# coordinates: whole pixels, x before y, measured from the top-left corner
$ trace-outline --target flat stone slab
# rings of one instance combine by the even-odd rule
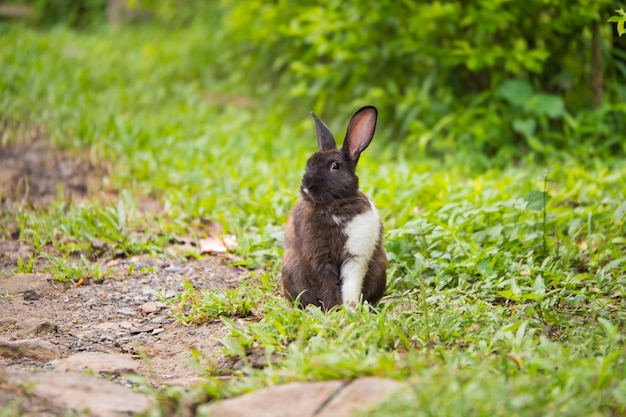
[[[365,377],[353,381],[344,387],[319,413],[315,414],[315,417],[335,417],[348,416],[357,411],[364,411],[372,408],[378,404],[390,399],[394,394],[398,394],[401,390],[406,389],[406,385],[400,382],[395,380],[371,377]]]
[[[0,356],[13,359],[26,358],[34,359],[35,360],[45,362],[58,358],[60,355],[58,348],[51,343],[40,339],[25,339],[13,341],[2,339],[0,339]]]
[[[238,397],[220,401],[214,404],[207,404],[198,409],[198,416],[207,417],[248,417],[253,415],[259,417],[347,417],[357,411],[366,411],[406,389],[406,385],[395,380],[371,377],[365,377],[351,382],[339,381],[314,382],[310,383],[293,383],[271,387]]]
[[[127,355],[96,352],[81,352],[64,359],[55,362],[54,368],[58,371],[79,371],[90,370],[99,374],[112,374],[118,376],[131,373],[136,375],[140,364]]]
[[[83,373],[71,372],[60,373],[56,372],[31,373],[0,368],[0,378],[3,382],[4,389],[14,391],[14,397],[25,388],[28,395],[20,395],[25,402],[18,404],[20,415],[47,415],[51,411],[55,415],[88,415],[94,417],[113,417],[128,416],[148,411],[153,404],[152,400],[142,394],[134,392],[112,382],[103,380]]]
[[[0,276],[0,293],[8,294],[12,295],[17,294],[24,293],[28,291],[39,291],[54,288],[50,282],[52,279],[51,275],[47,274],[18,274],[11,276]]]
[[[198,416],[207,417],[304,417],[313,416],[324,404],[328,399],[346,384],[342,381],[327,381],[325,382],[301,383],[293,383],[271,387],[238,397],[223,400],[216,403],[203,406],[198,409]]]

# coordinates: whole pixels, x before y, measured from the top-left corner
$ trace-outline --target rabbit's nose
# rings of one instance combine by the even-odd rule
[[[311,185],[307,186],[303,184],[301,186],[301,193],[306,196],[310,196],[312,192],[313,193],[314,193],[316,189],[316,187],[315,185]]]

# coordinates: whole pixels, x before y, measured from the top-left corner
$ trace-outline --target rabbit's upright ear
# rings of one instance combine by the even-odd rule
[[[318,145],[318,150],[321,151],[336,149],[336,143],[332,134],[329,129],[317,116],[314,112],[311,112],[311,116],[315,119],[317,137]]]
[[[375,130],[377,118],[377,109],[373,106],[365,106],[360,109],[354,114],[349,123],[342,149],[345,154],[356,164],[362,151],[366,149],[372,140]]]

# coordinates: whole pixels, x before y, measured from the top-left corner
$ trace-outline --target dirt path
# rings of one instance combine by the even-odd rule
[[[2,212],[0,219],[0,377],[0,393],[8,386],[2,383],[3,372],[83,370],[87,367],[102,371],[102,377],[127,386],[131,384],[122,376],[128,370],[148,378],[153,385],[192,385],[199,377],[198,371],[190,364],[192,348],[201,351],[217,366],[224,365],[218,340],[226,335],[225,327],[219,322],[200,326],[180,324],[172,316],[174,307],[162,302],[183,291],[183,282],[188,281],[197,289],[236,287],[249,274],[246,270],[230,267],[225,257],[207,256],[199,260],[189,260],[142,256],[118,259],[104,257],[96,260],[103,271],[110,269],[114,272],[100,284],[88,279],[83,285],[56,283],[48,273],[15,274],[18,256],[26,260],[33,250],[27,242],[20,241],[15,216],[16,208],[22,206],[43,207],[57,197],[60,184],[75,199],[84,198],[95,192],[102,170],[51,147],[36,137],[28,143],[0,147],[0,205]],[[19,412],[25,415],[41,415],[41,409],[24,401]],[[4,403],[0,395],[0,411]]]
[[[137,360],[139,374],[148,377],[156,384],[188,385],[194,382],[199,373],[187,364],[191,357],[190,348],[198,349],[218,361],[221,356],[218,340],[226,335],[220,322],[198,326],[192,325],[186,326],[172,319],[172,308],[159,300],[157,293],[173,296],[183,291],[183,280],[190,281],[197,289],[233,287],[244,275],[214,258],[191,262],[154,259],[140,257],[115,262],[115,274],[109,277],[101,284],[93,283],[79,286],[55,283],[48,274],[11,274],[0,279],[0,339],[8,341],[35,340],[50,342],[57,352],[34,359],[30,347],[23,352],[0,357],[0,364],[30,369],[37,368],[46,369],[55,367],[55,360],[69,357],[79,352],[93,352],[125,354]],[[144,265],[152,265],[155,271],[144,275],[126,275],[130,264],[135,264],[138,271]],[[139,358],[144,352],[150,360],[149,366]]]

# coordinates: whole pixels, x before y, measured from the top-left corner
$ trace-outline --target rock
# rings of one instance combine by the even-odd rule
[[[106,331],[117,331],[121,327],[119,323],[111,322],[103,322],[105,323],[100,323],[92,327],[95,329]]]
[[[23,300],[28,301],[35,301],[40,299],[40,297],[38,293],[34,290],[27,290],[22,294]]]
[[[31,294],[39,291],[53,288],[49,281],[53,278],[48,274],[18,274],[11,276],[0,276],[0,293],[9,294],[11,295],[25,293]]]
[[[16,327],[14,326],[17,324],[17,320],[13,318],[0,318],[0,329],[7,328],[10,326]]]
[[[210,404],[199,407],[197,415],[208,417],[247,417],[253,415],[257,417],[307,417],[312,416],[323,406],[325,402],[345,384],[343,381],[328,381],[324,382],[302,383],[293,383],[271,387],[238,397],[220,401],[214,404]]]
[[[131,335],[135,335],[141,333],[151,332],[155,329],[161,327],[157,325],[146,325],[144,326],[133,326],[130,330]]]
[[[10,370],[0,371],[0,377],[3,381],[3,387],[19,393],[23,387],[28,387],[28,391],[21,396],[25,398],[25,403],[18,403],[20,415],[88,415],[94,417],[116,417],[146,412],[152,405],[152,401],[143,395],[129,390],[112,382],[101,380],[95,377],[80,373],[71,372],[63,373],[54,372],[32,373]],[[45,406],[46,413],[41,413],[41,406]],[[48,410],[54,410],[54,414],[48,414]],[[36,408],[33,413],[32,407]]]
[[[59,358],[60,354],[57,347],[51,343],[44,340],[34,339],[25,339],[13,341],[2,339],[0,339],[0,356],[13,359],[24,358],[30,358],[39,361],[48,361]]]
[[[207,379],[199,376],[193,377],[189,377],[175,378],[169,379],[164,375],[160,376],[164,379],[167,379],[167,381],[163,381],[164,385],[179,387],[191,387],[196,386],[203,382]]]
[[[56,324],[52,323],[46,321],[46,322],[39,324],[34,330],[34,334],[38,336],[49,335],[53,335],[59,332],[58,327]]]
[[[304,383],[294,383],[267,388],[256,392],[206,405],[199,407],[197,415],[205,417],[241,417],[253,415],[260,417],[347,417],[359,411],[363,412],[386,400],[406,387],[403,383],[394,380],[370,377],[365,377],[346,384],[344,381],[335,381]]]
[[[130,308],[121,308],[116,311],[119,313],[119,314],[127,316],[131,316],[135,314],[135,310]]]
[[[370,377],[365,377],[353,381],[347,385],[321,410],[314,417],[338,417],[349,416],[353,414],[357,411],[365,411],[372,408],[379,403],[383,402],[406,387],[403,383],[389,379]]]
[[[118,376],[130,373],[136,374],[140,364],[129,357],[130,356],[119,354],[113,354],[97,352],[81,352],[64,359],[60,360],[55,363],[55,369],[59,371],[81,371],[89,369],[98,374],[112,374]]]
[[[141,306],[141,310],[144,315],[146,315],[152,313],[158,312],[160,309],[156,302],[147,302]]]
[[[92,242],[92,247],[95,251],[99,251],[102,252],[107,251],[111,249],[111,247],[108,243],[98,239],[93,239]]]

